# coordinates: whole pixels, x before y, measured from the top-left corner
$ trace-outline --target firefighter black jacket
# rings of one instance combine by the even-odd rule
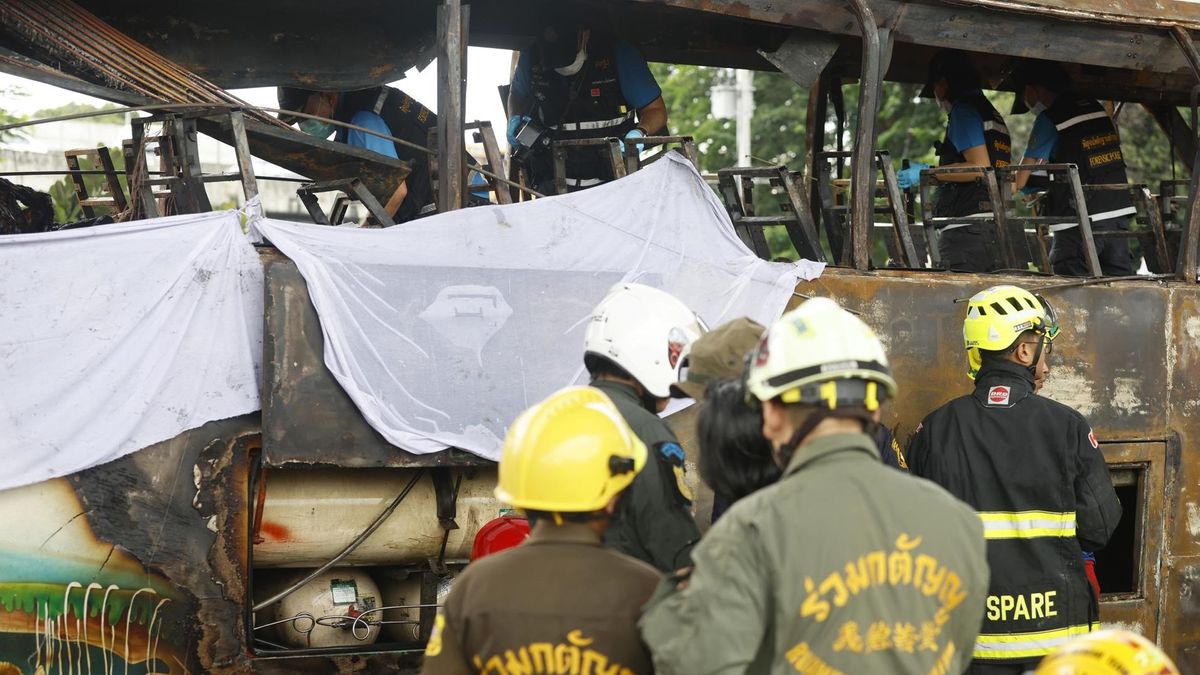
[[[1098,605],[1085,576],[1082,552],[1102,549],[1116,527],[1122,511],[1096,438],[1085,418],[1075,410],[1034,393],[1033,378],[1025,367],[1007,361],[986,363],[978,374],[974,393],[951,401],[925,418],[914,436],[906,457],[912,473],[934,481],[977,510],[984,524],[991,578],[983,626],[976,645],[975,658],[993,662],[1032,663],[1074,635],[1087,632],[1098,619]]]

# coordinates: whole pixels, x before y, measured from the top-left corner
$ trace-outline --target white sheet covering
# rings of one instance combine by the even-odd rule
[[[393,444],[415,453],[429,453],[453,446],[496,460],[506,428],[521,410],[564,385],[583,380],[582,347],[586,318],[612,285],[625,279],[664,288],[695,309],[710,326],[744,315],[768,324],[782,312],[799,276],[812,279],[824,266],[768,263],[757,258],[736,236],[724,209],[690,164],[674,154],[622,180],[578,193],[518,205],[485,207],[445,214],[384,230],[326,227],[268,220],[251,224],[297,264],[306,281],[325,336],[325,362],[372,426]]]
[[[73,473],[114,459],[208,422],[259,410],[263,284],[260,260],[243,233],[237,212],[165,218],[70,231],[0,237],[0,459],[0,490]]]

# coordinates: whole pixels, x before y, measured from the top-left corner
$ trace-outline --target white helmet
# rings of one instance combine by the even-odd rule
[[[678,371],[685,348],[708,330],[700,318],[678,299],[659,289],[635,283],[624,283],[614,286],[594,310],[585,336],[584,355],[594,355],[608,359],[629,373],[652,397],[670,398],[670,386],[678,381]]]
[[[812,298],[784,315],[771,326],[753,355],[747,388],[760,402],[780,397],[784,403],[800,403],[826,406],[830,409],[855,405],[874,411],[883,399],[896,396],[897,386],[890,372],[887,357],[880,341],[870,327],[828,298]],[[882,394],[877,390],[880,384],[884,390]]]

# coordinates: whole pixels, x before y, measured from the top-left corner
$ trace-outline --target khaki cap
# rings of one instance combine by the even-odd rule
[[[750,319],[743,317],[726,323],[703,335],[692,343],[685,357],[687,364],[685,379],[671,385],[671,393],[673,397],[701,400],[709,382],[719,380],[740,378],[743,374],[746,356],[758,345],[766,328]]]

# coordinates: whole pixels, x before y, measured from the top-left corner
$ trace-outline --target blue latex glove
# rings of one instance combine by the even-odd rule
[[[472,188],[483,188],[470,191],[471,195],[480,199],[487,200],[489,196],[489,184],[487,179],[483,174],[476,170],[471,170],[468,175],[468,185]]]
[[[624,138],[629,139],[643,138],[645,135],[640,129],[634,128],[627,133]],[[640,154],[644,149],[644,145],[640,143],[637,144],[637,150]],[[620,148],[623,155],[625,151],[625,146],[624,141],[621,141]]]
[[[902,189],[907,189],[919,186],[920,182],[920,171],[931,168],[929,164],[921,163],[911,163],[909,167],[901,170],[897,174],[898,186]]]
[[[507,129],[507,139],[511,148],[515,148],[518,143],[516,136],[518,128],[525,122],[531,120],[531,117],[527,115],[516,115],[509,118]]]

